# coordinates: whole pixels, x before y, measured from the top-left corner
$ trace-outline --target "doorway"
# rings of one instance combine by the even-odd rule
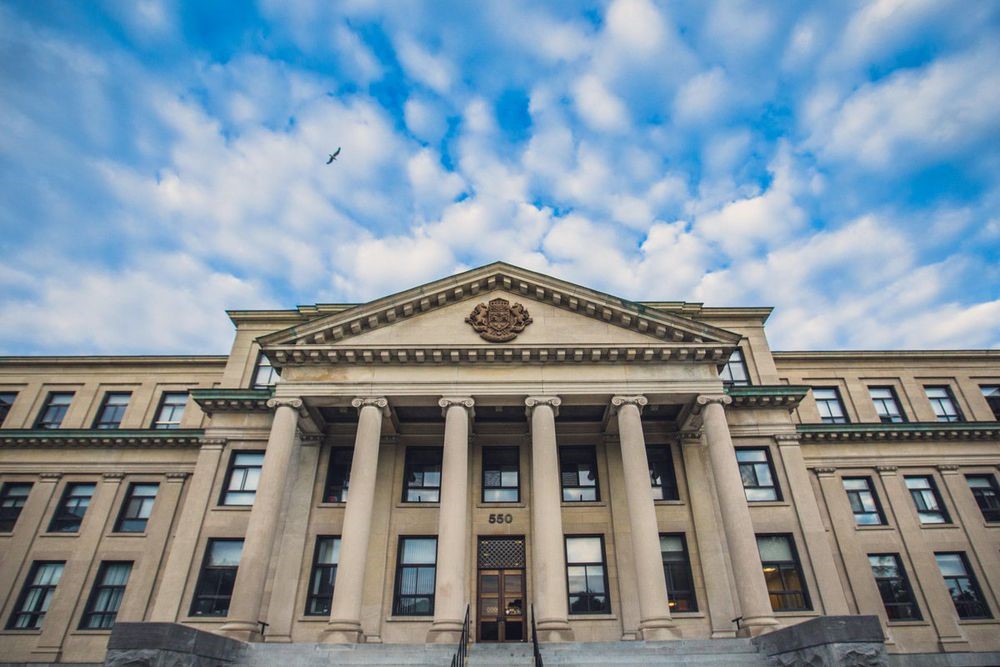
[[[524,537],[480,537],[478,547],[477,608],[477,641],[482,642],[520,642],[526,640],[525,551]]]

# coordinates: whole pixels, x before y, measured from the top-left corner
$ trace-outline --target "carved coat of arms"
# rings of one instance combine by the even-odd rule
[[[477,305],[466,320],[483,339],[492,342],[505,342],[513,339],[532,322],[527,310],[520,304],[516,303],[512,304],[504,298],[491,299],[488,305],[484,303]]]

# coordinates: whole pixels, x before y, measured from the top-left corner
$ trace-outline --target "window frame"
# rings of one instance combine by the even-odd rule
[[[746,358],[741,348],[736,347],[719,372],[719,377],[722,381],[724,387],[745,386],[751,386],[752,384],[750,380]],[[734,367],[739,369],[742,373],[743,379],[736,379],[733,370]]]
[[[322,503],[342,504],[347,502],[351,470],[353,466],[354,447],[339,447],[335,446],[330,448],[327,463],[327,471],[323,488]],[[347,454],[346,473],[340,483],[334,483],[333,476],[336,466],[344,466],[344,462],[337,462],[336,458],[338,454]],[[331,490],[336,490],[338,499],[331,499]]]
[[[663,564],[665,581],[667,589],[668,605],[671,614],[684,613],[693,613],[698,611],[697,595],[689,551],[685,533],[660,533],[661,557]],[[664,559],[663,538],[680,538],[681,551],[672,553],[681,553],[684,561],[670,561],[680,566],[685,570],[681,574],[687,577],[690,584],[690,590],[676,589],[672,583],[673,575],[668,568],[668,561]],[[689,602],[689,609],[678,610],[676,593],[680,591],[687,594],[687,598]]]
[[[482,504],[517,503],[521,502],[520,447],[515,445],[482,446],[481,485],[481,500]],[[507,453],[513,452],[514,470],[516,484],[512,486],[503,484],[503,467],[511,464],[508,462],[488,462],[489,453],[495,454],[500,452]],[[500,473],[500,484],[491,486],[487,484],[487,473],[491,464],[501,466]],[[514,492],[514,499],[493,500],[487,499],[487,491],[510,491],[512,488]]]
[[[40,411],[35,420],[33,428],[36,430],[56,430],[60,428],[72,404],[76,392],[72,391],[49,391],[45,401]],[[48,411],[54,408],[62,408],[59,412],[57,421],[47,417]],[[52,404],[57,397],[68,397],[68,401],[64,404]]]
[[[441,486],[443,474],[443,447],[425,446],[407,446],[404,455],[402,494],[401,502],[408,504],[434,504],[440,502]],[[413,470],[413,466],[433,466],[433,463],[412,460],[429,454],[436,451],[437,457],[437,484],[425,484],[425,477],[430,471],[420,471],[422,483],[410,482],[410,476],[417,472]],[[436,497],[432,499],[422,499],[410,500],[410,491],[418,493],[426,493],[436,492]]]
[[[979,385],[980,390],[992,413],[995,421],[1000,421],[1000,385],[994,384],[988,384],[984,385]],[[2,424],[2,419],[0,419],[0,424]]]
[[[896,391],[892,385],[870,385],[868,388],[870,398],[881,423],[908,423],[908,419],[903,409]],[[877,390],[883,390],[889,392],[889,397],[876,397],[871,393]],[[895,410],[895,415],[887,410],[885,415],[880,409],[880,405],[884,409],[888,402]]]
[[[566,564],[567,605],[569,615],[573,616],[604,615],[612,613],[611,594],[608,575],[607,552],[604,534],[565,534],[564,539],[564,556]],[[590,591],[589,586],[590,577],[585,568],[598,565],[601,567],[605,602],[603,609],[589,609],[585,611],[574,611],[570,601],[574,595],[570,588],[570,567],[585,567],[584,575],[587,588],[585,595],[591,600],[595,594]],[[569,546],[568,542],[572,539],[587,539],[596,538],[600,540],[601,562],[583,561],[569,561]]]
[[[965,552],[959,551],[947,551],[943,552],[934,552],[935,559],[944,582],[955,607],[959,620],[967,620],[990,619],[994,618],[988,602],[984,595]],[[969,587],[978,599],[976,602],[958,601],[952,593],[952,588],[949,583],[949,579],[963,579],[967,579]],[[938,560],[939,556],[958,556],[964,569],[964,576],[956,575],[945,575]],[[984,614],[963,614],[959,604],[977,604],[984,610]]]
[[[5,627],[10,631],[37,631],[41,629],[53,596],[61,580],[65,567],[66,561],[50,560],[37,560],[32,562],[28,574],[23,583],[15,605]],[[49,565],[59,565],[59,570],[54,583],[44,584],[32,583],[38,578],[41,568]],[[32,610],[26,610],[25,606],[33,589],[40,589],[42,593],[34,597],[34,603]],[[32,618],[33,624],[29,626],[17,626],[18,618],[26,615]]]
[[[276,368],[273,366],[267,356],[261,351],[259,351],[253,369],[251,377],[250,389],[261,390],[269,389],[275,386],[280,378]],[[258,382],[260,373],[263,368],[270,368],[269,378],[271,383],[262,383]],[[266,360],[266,364],[261,363]]]
[[[0,426],[2,426],[6,420],[17,398],[19,392],[3,391],[0,394]]]
[[[889,622],[923,621],[922,613],[899,553],[877,553],[867,554],[873,577]],[[893,558],[898,576],[892,577],[880,577],[876,575],[875,570],[876,565],[871,562],[871,558]],[[881,583],[886,582],[891,586],[893,582],[899,582],[909,599],[905,602],[890,601],[886,600],[886,593]],[[901,608],[908,606],[912,609],[912,614],[908,616],[894,616],[890,609]]]
[[[121,602],[128,584],[134,565],[134,561],[101,561],[78,627],[81,630],[110,630],[114,624],[121,606]],[[127,565],[128,571],[123,584],[108,584],[103,581],[111,567]],[[109,598],[113,605],[113,609],[108,608],[98,611],[95,607],[103,591],[110,590]],[[96,618],[102,620],[96,626],[89,622]],[[109,615],[110,623],[102,624]]]
[[[115,430],[120,429],[122,421],[130,403],[132,395],[132,391],[110,391],[105,393],[99,409],[92,425],[92,429],[101,430]],[[117,416],[117,421],[111,420],[105,420],[105,414],[111,408],[116,409],[120,408],[120,412]],[[125,403],[111,405],[111,400],[121,397],[125,397]]]
[[[243,471],[243,485],[247,484],[247,477],[246,472],[257,469],[258,473],[255,482],[258,486],[264,463],[265,450],[247,449],[234,449],[231,453],[218,502],[218,506],[229,507],[253,507],[256,498],[257,486],[252,489],[253,499],[248,503],[230,502],[228,498],[229,494],[248,494],[252,492],[243,486],[237,489],[230,488],[233,480],[234,472]],[[238,464],[237,460],[240,455],[257,455],[261,455],[260,466],[252,465]]]
[[[205,545],[202,561],[195,587],[192,596],[189,611],[189,617],[195,617],[222,618],[227,617],[232,599],[232,592],[228,595],[226,607],[223,611],[205,612],[195,611],[200,599],[221,600],[224,596],[218,595],[218,587],[215,593],[208,593],[202,590],[206,582],[206,575],[209,570],[226,571],[232,570],[232,581],[234,586],[239,568],[239,563],[235,566],[209,565],[209,559],[215,544],[224,542],[241,543],[240,562],[242,562],[242,554],[245,547],[245,538],[208,538]]]
[[[941,423],[961,423],[966,421],[962,411],[957,402],[955,394],[950,385],[945,384],[943,385],[923,385],[925,396],[929,402],[935,415],[936,422]],[[928,391],[934,389],[942,389],[947,396],[941,397],[932,397]],[[945,403],[941,402],[947,400],[954,412],[953,415],[948,414],[945,408]],[[938,412],[938,407],[942,407],[942,412]]]
[[[906,487],[910,495],[920,525],[943,525],[952,523],[951,516],[936,483],[934,476],[930,474],[924,474],[920,475],[904,475],[903,480]],[[921,510],[915,492],[930,491],[938,508],[938,510]],[[928,487],[915,489],[911,488],[908,483],[911,480],[923,479],[928,481]],[[941,515],[941,521],[924,521],[924,514],[927,514],[936,511]],[[921,498],[925,498],[922,493]]]
[[[180,428],[186,410],[186,406],[189,396],[189,391],[184,390],[182,391],[163,391],[158,402],[158,406],[151,425],[151,428],[155,430],[175,430]],[[178,406],[181,409],[176,421],[167,421],[163,419],[164,415],[164,411],[168,406],[168,400],[172,397],[180,396],[184,395],[184,400],[182,404],[170,403],[169,407],[173,408],[170,416],[173,417]]]
[[[598,465],[597,448],[593,445],[568,445],[558,447],[558,457],[562,503],[570,503],[601,502],[600,477]],[[564,455],[568,452],[577,453],[586,451],[589,455],[589,461],[581,462],[569,462],[578,466],[584,463],[592,463],[593,485],[566,485],[566,474],[575,474],[578,482],[580,472],[579,468],[574,472],[564,470]],[[567,498],[567,491],[579,490],[583,496],[583,491],[593,489],[594,498]]]
[[[783,502],[783,496],[769,446],[758,446],[735,447],[738,469],[743,487],[747,503]],[[765,455],[765,462],[751,461],[744,462],[739,460],[740,452],[763,451]],[[766,463],[772,482],[772,486],[760,485],[756,467]],[[775,497],[767,499],[757,499],[753,500],[748,497],[747,490],[773,489]],[[759,483],[754,486],[748,487],[743,477],[743,466],[754,466],[753,471],[754,479]]]
[[[837,386],[812,386],[813,397],[820,417],[820,422],[826,424],[847,424],[851,423],[847,413],[842,394]],[[829,409],[831,403],[836,406],[841,415],[832,414],[832,409],[830,415],[825,415],[821,405]],[[817,390],[834,392],[832,398],[821,398],[816,394]]]
[[[434,615],[436,604],[437,565],[439,541],[437,535],[399,535],[397,543],[396,569],[392,605],[392,616],[403,617],[428,618]],[[405,594],[401,593],[404,568],[419,569],[432,569],[434,579],[430,594],[415,593],[411,594]],[[433,565],[422,563],[404,563],[402,559],[406,542],[410,540],[434,540],[435,546],[435,557]],[[404,611],[401,604],[403,599],[429,598],[430,608],[427,613],[413,613]]]
[[[119,512],[115,522],[113,533],[145,533],[161,485],[157,482],[145,482],[137,481],[129,484]],[[136,496],[136,488],[143,487],[156,487],[152,496],[146,495]],[[138,516],[129,516],[133,503],[136,498],[140,500],[138,507]],[[141,528],[126,527],[126,522],[138,522],[142,522]],[[141,516],[142,512],[147,506],[145,502],[148,498],[148,516]]]
[[[336,577],[339,564],[339,551],[342,546],[341,535],[316,535],[309,578],[307,582],[306,601],[304,615],[321,617],[329,615],[336,583]],[[337,563],[318,563],[320,552],[321,543],[328,540],[340,542],[337,552]],[[315,592],[318,576],[322,576],[324,580],[329,578],[330,592],[329,599],[324,609],[314,610],[314,603],[327,600],[327,595],[320,595]]]
[[[20,515],[29,498],[34,486],[34,482],[5,481],[0,486],[0,534],[10,534],[14,532]],[[27,492],[23,495],[12,495],[10,491],[12,487],[27,487]],[[9,528],[4,527],[9,522]],[[21,503],[17,504],[19,498]]]
[[[855,527],[860,528],[871,526],[883,526],[888,525],[886,515],[877,492],[875,488],[873,479],[869,476],[844,476],[841,481],[846,495],[848,499],[855,522]],[[875,507],[874,512],[870,511],[857,512],[852,501],[852,494],[860,494],[866,492],[871,496],[872,503]],[[867,489],[862,490],[854,489],[848,489],[846,485],[848,481],[852,482],[863,481]],[[859,516],[868,516],[874,514],[878,520],[876,523],[867,523],[859,521]]]
[[[669,444],[646,444],[647,464],[649,468],[651,491],[654,502],[661,501],[680,501],[679,485],[677,481],[676,468],[673,455],[673,447]],[[657,478],[654,467],[654,457],[649,456],[651,452],[658,452],[662,454],[661,460],[666,463],[666,469],[660,473],[669,472],[669,484],[664,484],[664,474],[658,475],[660,483],[656,483]]]
[[[795,539],[793,533],[760,533],[755,535],[759,555],[759,538],[783,537],[787,542],[793,561],[765,561],[762,556],[760,558],[766,581],[766,569],[768,565],[777,566],[777,570],[781,576],[783,587],[785,583],[784,573],[790,564],[793,567],[801,584],[801,591],[796,591],[785,588],[780,592],[774,592],[769,588],[767,589],[769,600],[774,596],[786,601],[791,595],[801,595],[804,606],[793,608],[775,608],[772,601],[772,612],[777,613],[798,613],[812,611],[813,607]]]
[[[969,473],[965,475],[968,485],[975,501],[986,523],[1000,523],[1000,485],[998,485],[996,475],[989,473]],[[978,487],[971,484],[972,479],[987,479],[987,487]],[[984,489],[987,489],[992,492],[992,503],[988,500],[984,500],[983,495],[978,492]]]
[[[65,485],[63,492],[50,520],[46,532],[51,533],[66,534],[79,533],[90,505],[97,490],[97,484],[93,482],[70,482]],[[91,487],[90,494],[86,496],[86,502],[83,506],[83,512],[78,516],[69,511],[67,504],[71,499],[81,499],[85,496],[73,493],[82,487]],[[73,521],[76,521],[74,529],[66,529],[65,526],[73,525]],[[72,509],[78,509],[81,504],[78,500]]]

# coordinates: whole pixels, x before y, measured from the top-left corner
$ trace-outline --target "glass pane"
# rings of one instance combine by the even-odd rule
[[[215,566],[234,567],[239,565],[243,546],[243,540],[219,540],[211,543],[208,565]]]
[[[336,565],[339,561],[340,539],[336,538],[324,538],[318,541],[317,552],[317,563],[325,565]]]
[[[683,552],[683,544],[680,536],[674,536],[660,535],[660,544],[661,552],[665,554],[672,552]]]
[[[568,570],[568,589],[570,593],[586,593],[586,568],[583,566],[571,566],[567,568]]]
[[[480,576],[480,592],[485,593],[494,593],[498,592],[498,583],[499,579],[498,575],[492,574],[488,575],[484,574]]]
[[[574,537],[570,538],[566,538],[567,561],[574,563],[603,562],[601,546],[601,539],[598,537]]]
[[[757,540],[760,556],[762,561],[781,561],[790,562],[794,560],[788,538],[784,536],[758,536]]]
[[[936,560],[941,571],[944,576],[966,576],[966,570],[960,554],[935,554]]]
[[[484,500],[487,502],[516,502],[518,499],[517,489],[486,489],[484,493]]]
[[[766,454],[764,450],[744,450],[736,450],[736,457],[739,462],[767,462]]]
[[[770,488],[758,489],[748,489],[745,489],[746,497],[748,501],[773,501],[777,500],[777,495],[775,490]]]
[[[404,538],[402,554],[402,563],[407,564],[435,564],[436,560],[436,538]]]

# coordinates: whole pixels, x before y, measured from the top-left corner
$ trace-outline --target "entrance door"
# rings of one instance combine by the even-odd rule
[[[477,610],[478,642],[526,641],[524,538],[493,538],[481,537],[479,543],[479,564],[477,586],[478,595]]]

